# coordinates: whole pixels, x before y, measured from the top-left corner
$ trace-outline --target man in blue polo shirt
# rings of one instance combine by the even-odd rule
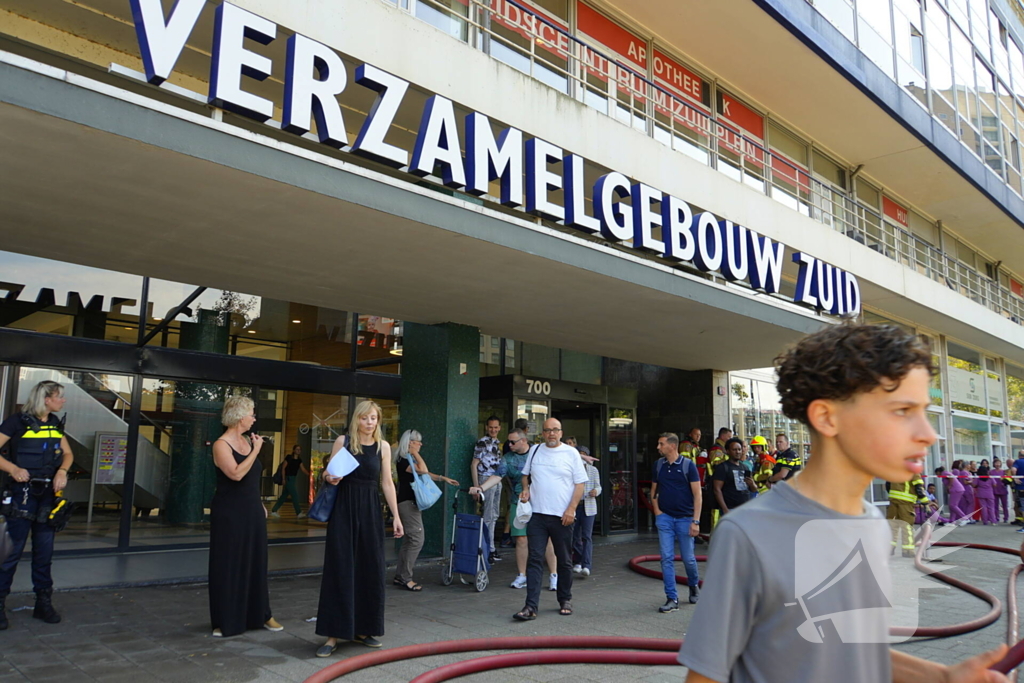
[[[702,501],[699,472],[693,461],[679,454],[679,437],[673,433],[665,433],[659,436],[657,450],[663,456],[655,463],[652,475],[651,495],[655,516],[655,522],[658,532],[666,603],[658,609],[660,614],[678,610],[678,596],[676,586],[674,561],[676,540],[680,547],[680,554],[687,573],[690,604],[697,603],[699,577],[694,552],[694,538],[699,534],[699,521]]]

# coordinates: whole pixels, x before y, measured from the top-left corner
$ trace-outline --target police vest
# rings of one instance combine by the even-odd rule
[[[12,455],[13,463],[33,474],[39,473],[51,468],[55,468],[63,456],[61,445],[64,424],[63,420],[45,424],[40,422],[36,417],[23,414],[22,418],[25,426],[25,432],[19,437],[16,450]]]

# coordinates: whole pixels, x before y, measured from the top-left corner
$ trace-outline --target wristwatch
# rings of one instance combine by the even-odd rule
[[[691,522],[691,524],[700,524],[700,520],[698,519],[692,519]]]

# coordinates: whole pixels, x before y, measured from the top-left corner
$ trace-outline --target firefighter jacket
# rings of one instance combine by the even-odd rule
[[[927,496],[924,486],[923,480],[918,474],[911,481],[899,483],[887,482],[886,487],[890,500],[898,500],[908,502],[912,504],[927,504],[931,501]]]
[[[769,480],[773,473],[776,464],[776,460],[772,455],[764,454],[757,467],[752,477],[757,487],[758,493],[763,493],[769,490],[771,486]]]

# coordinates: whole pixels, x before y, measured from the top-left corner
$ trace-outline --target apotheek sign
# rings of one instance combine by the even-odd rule
[[[474,111],[463,119],[465,146],[463,151],[452,101],[436,93],[426,100],[412,154],[384,141],[409,87],[409,82],[366,63],[355,69],[355,84],[375,91],[378,95],[354,142],[350,143],[337,97],[349,84],[344,62],[332,48],[297,33],[287,39],[282,130],[299,135],[309,133],[314,118],[320,143],[364,156],[419,177],[435,175],[448,187],[478,196],[488,194],[490,181],[500,181],[500,202],[617,243],[631,242],[634,249],[652,252],[674,262],[689,262],[702,271],[719,273],[730,281],[747,281],[752,288],[778,294],[786,246],[745,227],[693,208],[686,201],[614,171],[603,175],[591,187],[584,183],[584,158],[509,126],[495,137],[488,116]],[[272,73],[272,60],[245,48],[246,39],[265,45],[276,39],[278,25],[226,1],[216,8],[208,99],[212,105],[264,122],[273,116],[273,102],[243,90],[243,76],[262,81]],[[160,0],[130,0],[147,81],[157,85],[168,79],[207,1],[178,0],[166,18]],[[800,266],[795,301],[838,315],[856,315],[861,305],[860,285],[854,275],[797,251],[790,258]],[[563,189],[564,205],[552,201],[551,192]],[[585,212],[586,199],[592,199],[594,216]]]

